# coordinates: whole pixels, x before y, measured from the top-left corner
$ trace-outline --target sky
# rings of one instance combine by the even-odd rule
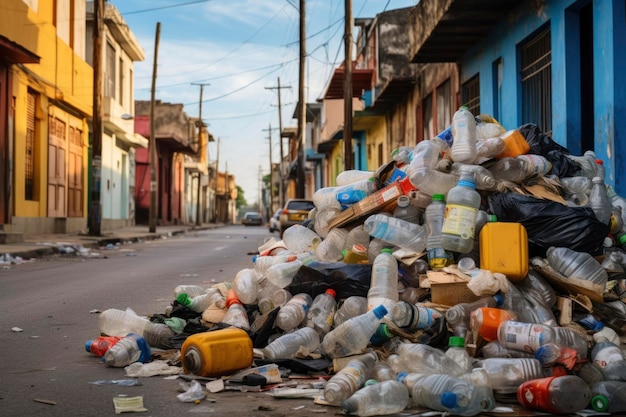
[[[272,146],[272,162],[278,163],[280,151],[278,139],[278,95],[280,90],[283,128],[298,126],[293,116],[298,99],[299,49],[299,0],[107,0],[118,9],[145,52],[145,61],[135,63],[135,100],[150,100],[157,23],[160,23],[155,98],[167,103],[182,103],[188,116],[197,118],[200,113],[200,92],[202,83],[202,118],[217,141],[209,144],[209,157],[212,162],[219,160],[219,171],[235,175],[235,181],[244,191],[244,196],[250,205],[259,201],[261,177],[270,173],[270,135]],[[322,97],[333,70],[343,62],[344,0],[307,0],[306,5],[306,37],[305,96],[308,104]],[[372,18],[383,11],[414,6],[418,0],[352,0],[353,18]],[[282,149],[287,152],[286,140]],[[279,78],[281,89],[277,89]]]

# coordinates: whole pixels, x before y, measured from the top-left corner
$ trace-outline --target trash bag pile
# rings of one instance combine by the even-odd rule
[[[603,163],[590,151],[575,157],[530,123],[508,131],[489,115],[474,116],[464,107],[455,113],[451,127],[434,138],[392,151],[391,161],[375,171],[346,171],[337,176],[337,185],[318,190],[313,197],[315,208],[304,223],[286,229],[280,240],[272,238],[261,247],[251,266],[238,272],[232,281],[205,287],[179,284],[167,311],[145,319],[131,311],[107,310],[100,314],[100,332],[114,339],[98,351],[95,340],[86,348],[117,368],[151,361],[149,347],[173,351],[167,365],[180,366],[182,373],[226,379],[239,373],[265,375],[254,380],[270,393],[291,373],[323,376],[315,401],[360,416],[394,414],[406,409],[432,410],[459,415],[476,415],[493,409],[500,403],[550,413],[576,413],[586,408],[609,413],[626,412],[626,352],[622,342],[626,336],[626,200],[607,185]],[[280,375],[266,373],[269,365],[280,368]]]

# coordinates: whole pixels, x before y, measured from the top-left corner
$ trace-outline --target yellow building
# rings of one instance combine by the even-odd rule
[[[73,232],[85,229],[87,216],[89,135],[87,121],[92,112],[92,91],[93,71],[86,61],[86,49],[85,22],[86,4],[84,0],[3,0],[0,9],[0,165],[2,169],[0,176],[0,228],[23,233],[42,233]]]

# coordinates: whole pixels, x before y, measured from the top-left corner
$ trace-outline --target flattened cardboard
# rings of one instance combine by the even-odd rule
[[[420,286],[429,285],[431,293],[431,299],[433,303],[448,306],[453,306],[460,303],[473,302],[479,298],[467,287],[467,281],[456,275],[441,271],[427,271],[427,283],[420,281]]]

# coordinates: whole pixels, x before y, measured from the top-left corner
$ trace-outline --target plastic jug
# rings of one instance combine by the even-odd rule
[[[528,236],[525,228],[521,223],[505,222],[491,222],[484,225],[479,235],[480,259],[481,268],[504,274],[510,280],[514,282],[522,280],[527,276],[529,268],[528,241]]]
[[[192,373],[196,375],[210,377],[228,375],[236,371],[251,366],[253,359],[253,344],[246,331],[236,328],[228,328],[218,330],[193,334],[186,339],[181,348],[182,365],[185,373]]]

